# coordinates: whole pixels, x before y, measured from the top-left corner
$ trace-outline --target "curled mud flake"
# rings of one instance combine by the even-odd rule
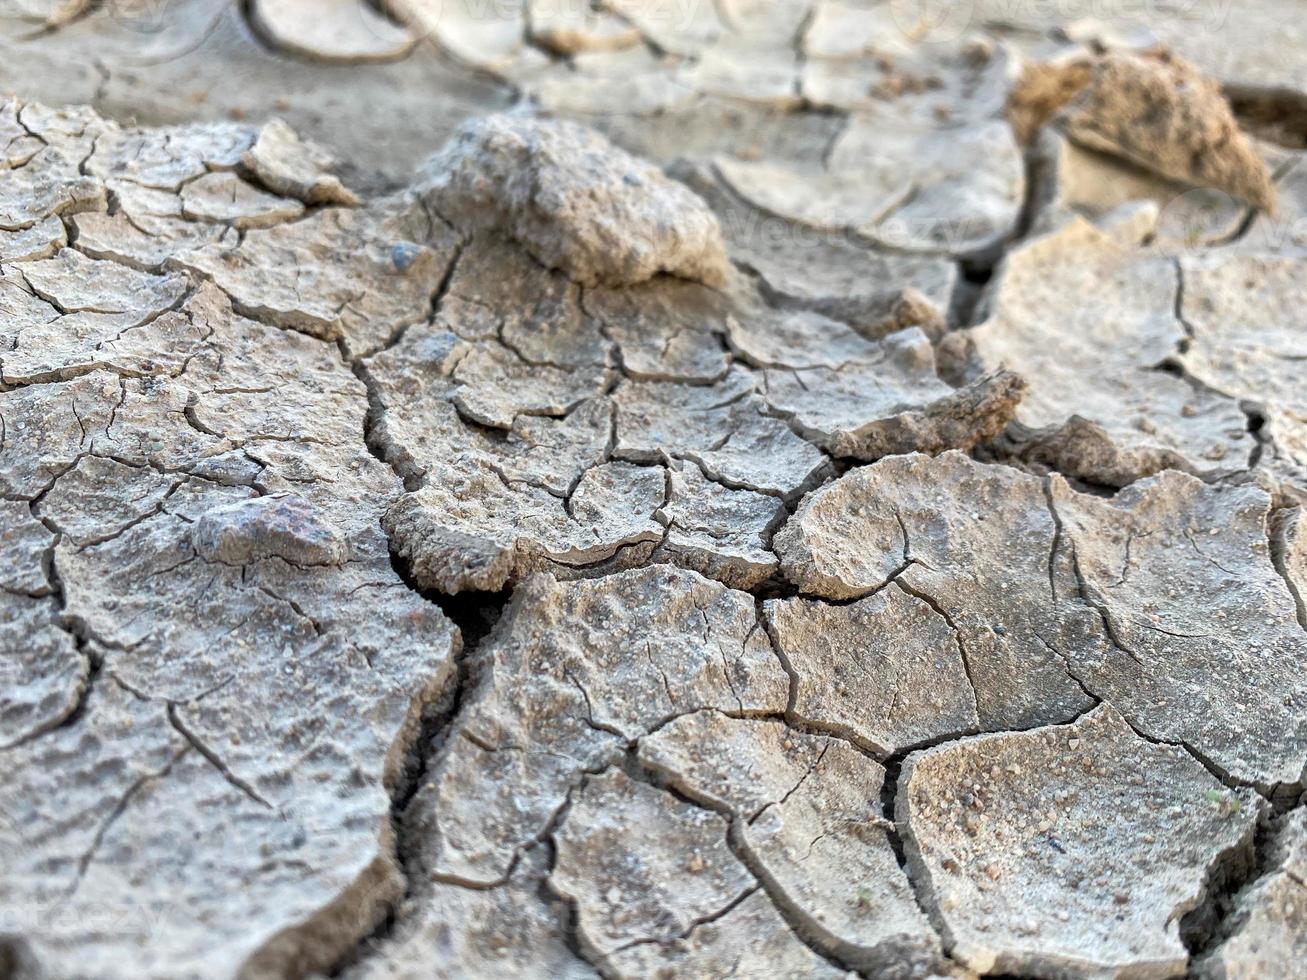
[[[296,199],[310,205],[338,205],[351,206],[359,204],[359,198],[341,183],[340,179],[330,172],[334,166],[334,160],[327,152],[313,143],[304,141],[284,122],[275,118],[262,126],[252,146],[241,155],[241,165],[263,186],[275,193]]]
[[[1163,254],[1183,253],[1207,247],[1229,247],[1231,240],[1238,240],[1250,213],[1247,205],[1223,191],[1207,188],[1187,188],[1181,183],[1144,170],[1127,161],[1076,144],[1054,129],[1043,129],[1031,151],[1031,166],[1038,175],[1031,219],[1031,235],[1039,235],[1055,229],[1076,213],[1087,218],[1124,249],[1143,245]]]
[[[1098,613],[1077,601],[1074,571],[1053,553],[1059,534],[1038,479],[1010,468],[976,463],[956,451],[937,456],[893,456],[854,470],[806,497],[773,541],[786,577],[807,595],[836,599],[857,599],[885,589],[890,582],[934,607],[954,632],[976,699],[981,729],[1017,727],[1068,720],[1094,702],[1067,673],[1064,656],[1076,650],[1089,657],[1107,656]]]
[[[1263,446],[1257,466],[1291,499],[1307,500],[1307,398],[1300,380],[1302,362],[1307,358],[1307,344],[1302,331],[1307,260],[1301,257],[1215,254],[1182,258],[1180,267],[1184,285],[1180,314],[1192,331],[1192,342],[1179,361],[1199,383],[1238,401],[1241,406],[1267,419],[1257,437]]]
[[[1117,487],[1167,468],[1179,468],[1210,478],[1245,469],[1253,443],[1238,402],[1216,391],[1158,368],[1171,361],[1186,337],[1185,325],[1176,315],[1176,297],[1181,285],[1173,260],[1122,246],[1078,217],[1058,231],[1028,243],[1009,256],[992,298],[989,318],[979,326],[946,339],[946,352],[966,365],[964,377],[1005,367],[1019,374],[1029,385],[1008,434],[1020,455],[1072,475]]]
[[[75,545],[80,546],[109,538],[161,508],[164,501],[181,479],[147,467],[128,466],[111,458],[88,456],[81,459],[73,469],[61,476],[35,509],[39,516]]]
[[[249,7],[254,26],[267,39],[281,50],[307,58],[336,63],[353,63],[390,60],[404,57],[418,40],[409,30],[395,24],[365,0],[329,0],[325,3],[305,0],[254,0]]]
[[[762,374],[762,397],[770,413],[787,420],[797,433],[833,455],[871,461],[890,454],[919,451],[937,453],[952,448],[969,449],[1000,434],[1013,417],[1026,386],[1023,380],[1010,372],[1000,371],[957,390],[949,386],[936,373],[934,350],[923,333],[913,328],[868,345],[861,357],[834,368],[817,366],[809,370],[766,369]]]
[[[0,597],[0,709],[0,752],[41,736],[68,719],[76,710],[90,681],[91,660],[77,648],[74,636],[61,625],[55,599],[10,591],[11,582],[4,582]],[[21,553],[13,540],[0,540],[0,558],[13,563],[7,577],[18,586],[32,586],[37,593],[48,591],[40,555],[32,558]],[[0,800],[0,836],[4,831],[6,811]],[[8,818],[18,819],[11,811]]]
[[[1179,918],[1203,901],[1208,881],[1229,864],[1249,859],[1261,801],[1250,791],[1228,791],[1180,747],[1150,743],[1134,733],[1117,712],[1105,704],[1070,725],[967,739],[909,756],[900,779],[896,818],[903,829],[910,871],[920,879],[927,906],[953,957],[976,972],[1090,977],[1108,975],[1180,975],[1189,957],[1179,934]]]
[[[671,944],[643,943],[630,946],[608,957],[607,964],[615,976],[633,979],[667,974],[672,976],[783,977],[789,980],[831,980],[848,976],[847,971],[837,969],[798,940],[769,898],[759,889],[708,922],[693,926],[688,934]]]
[[[722,339],[732,306],[721,293],[699,284],[664,275],[635,286],[586,290],[583,297],[584,310],[603,325],[604,333],[616,345],[618,361],[626,377],[636,380],[708,383],[725,377],[731,358],[723,348]]]
[[[727,909],[755,886],[753,878],[726,845],[727,820],[614,770],[588,779],[580,789],[555,837],[558,859],[549,879],[551,889],[576,906],[578,939],[587,955],[598,963],[635,944],[669,944],[689,933],[695,925]],[[699,872],[691,872],[686,865],[696,856]]]
[[[528,44],[528,29],[525,4],[519,2],[486,4],[480,0],[393,0],[387,8],[416,35],[433,40],[443,49],[464,65],[506,80],[529,78],[547,63],[547,55]]]
[[[843,963],[877,975],[927,975],[939,959],[939,941],[915,901],[910,884],[897,863],[879,807],[884,770],[853,747],[836,739],[795,732],[779,721],[729,718],[717,712],[705,711],[681,717],[641,741],[640,760],[682,794],[731,816],[743,847],[774,901],[786,912],[800,932]]]
[[[0,392],[0,415],[3,437],[0,441],[0,495],[30,500],[41,495],[83,455],[109,443],[106,430],[114,416],[114,407],[122,400],[119,379],[107,371],[96,371],[65,384],[50,386],[27,386]]]
[[[559,3],[554,0],[529,0],[527,7],[531,38],[537,44],[558,55],[569,56],[590,52],[620,51],[639,45],[642,39],[638,28],[602,9],[592,9],[580,4]]]
[[[211,280],[232,298],[233,304],[243,315],[325,339],[343,341],[351,358],[379,351],[402,328],[425,319],[456,250],[453,234],[442,224],[432,228],[422,208],[405,194],[378,201],[369,209],[326,207],[300,220],[266,229],[253,229],[239,238],[232,230],[219,242],[180,252],[168,264]],[[395,246],[402,242],[421,243],[412,258],[398,265],[394,262]]]
[[[227,224],[236,229],[266,228],[298,218],[305,210],[300,202],[266,193],[247,183],[232,172],[207,174],[188,183],[180,193],[183,216],[197,221]]]
[[[470,590],[495,591],[537,570],[550,569],[563,576],[614,559],[619,567],[644,561],[662,536],[662,526],[652,518],[663,498],[664,478],[661,469],[614,462],[587,469],[569,497],[557,496],[542,486],[511,480],[488,460],[469,458],[463,465],[398,500],[382,519],[397,552],[405,558],[418,582],[451,593]]]
[[[473,889],[459,885],[421,880],[414,882],[409,904],[392,932],[355,967],[341,974],[349,980],[457,980],[460,976],[547,977],[557,980],[599,980],[596,971],[570,948],[562,935],[568,911],[564,902],[545,891],[546,863],[544,846],[527,851],[506,883],[489,889]]]
[[[1291,976],[1307,958],[1307,854],[1307,811],[1300,808],[1277,821],[1271,831],[1272,837],[1262,875],[1235,895],[1233,913],[1216,939],[1219,946],[1193,963],[1194,975],[1205,980],[1251,980],[1258,977]]]
[[[707,479],[695,464],[686,464],[679,470],[670,470],[668,476],[669,496],[655,517],[667,526],[665,539],[654,555],[654,560],[667,560],[739,589],[753,588],[774,576],[779,566],[769,546],[772,531],[787,515],[783,503],[775,497],[746,490],[730,489]]]
[[[1191,186],[1220,189],[1265,210],[1274,210],[1276,195],[1268,168],[1239,127],[1217,83],[1203,77],[1193,65],[1167,51],[1137,54],[1114,51],[1095,60],[1084,84],[1058,112],[1055,119],[1070,139],[1087,147],[1118,156],[1168,178]],[[1072,66],[1072,84],[1085,69]]]
[[[753,597],[729,590],[694,573],[659,565],[589,580],[561,583],[546,575],[535,575],[519,586],[497,630],[479,653],[484,665],[412,811],[423,821],[424,863],[434,876],[454,881],[492,883],[507,875],[518,852],[538,838],[583,775],[619,761],[626,745],[675,715],[706,707],[762,714],[784,708],[786,678],[756,622]]]
[[[617,458],[653,463],[667,456],[699,463],[706,476],[733,488],[743,488],[783,497],[793,495],[815,484],[830,469],[827,460],[817,448],[794,433],[783,421],[764,414],[765,404],[753,391],[756,382],[749,372],[736,366],[718,386],[634,382],[621,385],[612,397],[616,405],[616,442],[613,452]]]
[[[892,585],[873,595],[844,606],[804,599],[770,600],[764,610],[779,653],[795,680],[794,719],[815,730],[833,733],[883,757],[922,744],[975,731],[978,727],[977,706],[958,638],[946,619],[925,602]]]
[[[878,250],[845,229],[814,228],[770,212],[736,191],[715,167],[691,164],[678,166],[677,176],[701,196],[719,218],[732,260],[756,278],[769,305],[786,310],[809,310],[850,324],[859,333],[871,339],[916,325],[934,339],[946,330],[945,314],[957,279],[957,264],[941,256]],[[769,312],[765,306],[756,312],[765,317]]]
[[[46,594],[52,590],[42,563],[46,552],[54,543],[55,533],[32,515],[29,503],[23,500],[4,498],[0,500],[0,555],[4,555],[4,562],[0,569],[0,590],[34,596]]]
[[[1068,648],[1069,666],[1088,688],[1114,705],[1146,736],[1184,745],[1234,779],[1270,791],[1283,784],[1286,792],[1302,785],[1307,768],[1307,680],[1300,666],[1307,653],[1307,635],[1298,621],[1294,594],[1278,571],[1268,541],[1269,496],[1254,486],[1215,488],[1182,474],[1169,472],[1131,486],[1109,501],[1073,492],[1055,477],[1051,495],[1086,601],[1100,611],[1113,648],[1104,655]]]
[[[1040,129],[1049,123],[1090,81],[1094,73],[1094,66],[1088,58],[1078,54],[1063,59],[1047,62],[1029,62],[1024,65],[1009,94],[1006,109],[1008,118],[1020,142],[1025,146],[1034,142]]]
[[[573,123],[499,114],[465,124],[446,147],[426,164],[418,187],[437,212],[465,231],[495,230],[517,240],[539,261],[586,285],[627,285],[641,282],[660,272],[715,284],[725,277],[726,259],[718,223],[700,199],[652,165],[627,154],[596,133]]]
[[[52,216],[22,229],[11,231],[0,230],[0,263],[10,263],[32,261],[48,258],[67,246],[67,232],[64,223],[57,217]]]
[[[322,516],[300,498],[288,495],[272,495],[222,505],[202,516],[193,526],[192,541],[198,555],[207,560],[239,565],[274,557],[299,565],[339,565],[346,559],[346,548],[337,531],[323,521]]]

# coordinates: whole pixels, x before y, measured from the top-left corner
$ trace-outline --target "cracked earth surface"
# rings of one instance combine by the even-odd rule
[[[925,6],[896,0],[394,0],[0,0],[0,197],[0,978],[864,977],[1297,978],[1307,972],[1307,97],[1302,13],[1288,0],[1094,18],[996,0]]]

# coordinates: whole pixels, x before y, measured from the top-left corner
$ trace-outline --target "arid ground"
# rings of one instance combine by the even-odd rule
[[[89,0],[0,0],[0,978],[22,980],[613,978],[1307,978],[1307,11],[1299,0]]]

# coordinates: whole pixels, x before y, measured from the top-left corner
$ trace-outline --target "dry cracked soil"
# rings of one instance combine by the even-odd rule
[[[581,978],[1306,978],[1307,970],[1307,23],[1299,0],[1242,4],[885,0],[0,0],[0,688],[0,978],[7,980]]]

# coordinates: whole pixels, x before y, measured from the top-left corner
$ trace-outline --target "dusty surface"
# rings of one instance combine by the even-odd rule
[[[823,977],[1296,978],[1307,958],[1307,382],[1307,38],[1293,2],[1105,10],[995,2],[314,0],[0,0],[0,175],[0,978],[40,978]]]

